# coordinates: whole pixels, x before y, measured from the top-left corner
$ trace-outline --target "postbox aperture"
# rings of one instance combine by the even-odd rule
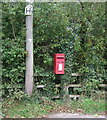
[[[64,68],[65,58],[65,54],[60,53],[62,54],[60,54],[59,52],[58,54],[54,54],[54,73],[57,74],[64,74]]]

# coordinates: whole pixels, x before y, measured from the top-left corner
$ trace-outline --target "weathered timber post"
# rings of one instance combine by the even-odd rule
[[[69,93],[68,89],[67,85],[68,86],[67,80],[66,82],[63,77],[64,76],[60,76],[61,84],[60,82],[61,86],[61,90],[60,97],[64,102],[69,103],[70,101]]]
[[[33,2],[32,0],[27,0],[25,1],[29,4],[25,7],[26,23],[26,49],[27,53],[26,58],[26,67],[25,82],[25,90],[28,95],[32,95],[33,87],[33,12],[32,14],[33,8],[33,4],[32,6]]]

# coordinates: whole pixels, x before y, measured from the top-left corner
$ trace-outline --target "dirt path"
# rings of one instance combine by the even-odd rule
[[[100,118],[104,119],[107,118],[107,116],[101,115],[99,116],[95,115],[97,116],[91,115],[90,115],[79,113],[72,114],[70,113],[54,113],[56,114],[51,114],[46,116],[45,118]]]

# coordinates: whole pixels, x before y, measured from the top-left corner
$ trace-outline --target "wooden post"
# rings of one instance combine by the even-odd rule
[[[30,1],[27,0],[25,1],[30,3],[26,6],[25,10],[26,20],[26,49],[27,53],[26,58],[26,67],[25,82],[25,90],[28,95],[32,95],[33,85],[33,16],[32,12],[33,8],[32,5],[32,1],[28,0]]]
[[[64,102],[69,103],[70,100],[69,93],[67,85],[68,85],[67,80],[66,82],[62,76],[61,74],[60,77],[61,83],[60,81],[61,86],[61,90],[60,97]]]

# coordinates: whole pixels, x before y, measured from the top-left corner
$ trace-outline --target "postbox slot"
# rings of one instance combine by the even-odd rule
[[[57,58],[63,59],[65,57],[63,56],[57,56]]]
[[[56,62],[59,63],[65,63],[62,61],[58,61],[60,62]]]

